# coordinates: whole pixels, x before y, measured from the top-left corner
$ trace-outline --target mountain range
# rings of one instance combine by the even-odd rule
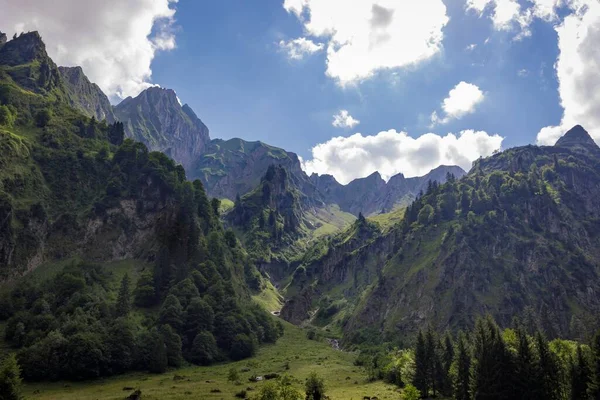
[[[600,149],[582,126],[575,126],[554,145],[516,147],[476,161],[468,173],[455,166],[441,166],[422,177],[393,176],[386,182],[378,172],[343,185],[329,175],[306,175],[296,154],[256,141],[211,139],[207,127],[189,106],[181,104],[174,90],[152,87],[114,106],[79,67],[58,67],[47,54],[41,36],[34,31],[10,40],[0,40],[0,281],[13,283],[50,264],[76,259],[102,264],[132,259],[144,265],[136,274],[149,273],[155,295],[152,306],[189,307],[189,292],[205,295],[216,322],[202,335],[215,334],[219,350],[211,360],[236,357],[232,342],[240,338],[222,333],[231,330],[254,344],[276,340],[276,330],[244,305],[252,294],[262,293],[273,283],[284,300],[281,318],[338,336],[346,344],[410,340],[420,328],[431,326],[439,331],[471,328],[477,316],[489,313],[504,327],[517,317],[553,336],[577,337],[600,326],[600,202]],[[194,335],[181,331],[184,351],[193,360]],[[33,301],[22,300],[17,311],[34,312]]]

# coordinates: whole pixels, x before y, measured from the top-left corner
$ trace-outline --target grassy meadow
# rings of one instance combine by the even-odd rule
[[[30,384],[24,386],[25,399],[64,400],[111,400],[124,399],[134,391],[126,388],[141,389],[143,400],[224,399],[234,399],[236,393],[249,388],[248,395],[251,399],[265,382],[250,382],[249,378],[253,375],[261,376],[270,373],[287,374],[294,378],[297,387],[302,390],[304,380],[313,370],[324,378],[328,396],[332,399],[357,399],[362,400],[364,396],[375,397],[379,399],[400,399],[401,395],[395,386],[389,385],[380,381],[368,383],[364,369],[352,365],[356,355],[332,349],[327,343],[311,341],[306,338],[305,331],[286,323],[284,336],[274,345],[262,346],[256,357],[237,362],[203,367],[190,367],[174,370],[158,375],[139,373],[81,383],[65,382]],[[240,384],[228,382],[228,370],[235,367],[240,373]]]

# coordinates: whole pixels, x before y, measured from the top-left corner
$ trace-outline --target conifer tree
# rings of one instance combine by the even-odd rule
[[[593,366],[591,384],[589,390],[589,394],[592,400],[600,400],[600,331],[596,333],[593,339],[592,345],[593,357]]]
[[[529,338],[523,328],[519,327],[515,331],[517,338],[517,352],[515,362],[515,374],[516,394],[520,399],[527,400],[539,399],[540,392],[538,385],[538,374],[536,370],[536,365],[534,361],[534,356]]]
[[[571,400],[584,400],[588,398],[587,395],[588,385],[590,385],[591,372],[587,361],[583,353],[581,345],[577,347],[576,357],[571,363],[571,370],[570,374],[571,380]]]
[[[415,351],[415,373],[413,381],[413,385],[418,389],[423,396],[427,396],[429,392],[428,367],[428,357],[426,345],[425,338],[422,331],[419,331],[416,344]]]
[[[541,332],[538,331],[535,336],[535,342],[537,353],[537,370],[538,374],[540,398],[546,400],[556,400],[561,398],[559,380],[559,365],[555,354],[551,352],[548,342]]]
[[[464,333],[460,332],[458,337],[456,353],[456,372],[454,384],[454,398],[457,400],[471,400],[470,388],[471,366],[471,357],[467,348],[466,339]]]
[[[118,317],[122,317],[128,315],[131,309],[131,301],[130,282],[128,274],[125,274],[122,279],[120,289],[118,295],[116,306],[116,312]]]

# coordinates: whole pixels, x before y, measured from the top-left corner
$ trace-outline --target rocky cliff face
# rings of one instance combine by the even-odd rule
[[[45,45],[41,37],[38,32],[30,32],[21,35],[15,39],[9,41],[0,47],[0,65],[11,67],[4,72],[17,84],[23,88],[39,94],[53,93],[57,98],[61,98],[65,96],[65,87],[57,66],[50,58],[47,54]]]
[[[114,111],[117,119],[125,124],[126,136],[146,144],[150,150],[163,152],[182,165],[191,176],[192,167],[205,151],[210,141],[208,129],[187,105],[181,106],[174,91],[157,87],[152,87],[142,92],[135,98],[128,98],[115,107]]]
[[[91,82],[84,73],[81,67],[58,67],[65,83],[71,105],[88,117],[93,117],[99,121],[105,120],[109,123],[115,122],[115,118],[112,106],[108,98],[97,85]]]
[[[225,141],[220,139],[212,140],[208,148],[196,163],[192,176],[201,179],[205,186],[210,197],[225,198],[232,200],[249,192],[258,186],[270,165],[281,165],[290,173],[291,177],[302,189],[306,195],[316,194],[306,175],[302,170],[297,155],[261,142],[250,142],[237,138]]]
[[[411,203],[419,193],[427,188],[429,182],[436,181],[442,183],[446,182],[447,175],[451,174],[457,178],[464,176],[466,172],[457,166],[439,166],[423,177],[406,178],[401,174],[393,176],[387,183],[381,178],[380,174],[376,172],[365,178],[356,179],[346,185],[340,185],[332,175],[320,175],[313,174],[310,178],[317,189],[323,194],[325,202],[338,204],[342,210],[358,215],[361,211],[365,215],[371,215],[389,212],[397,207],[404,207]]]

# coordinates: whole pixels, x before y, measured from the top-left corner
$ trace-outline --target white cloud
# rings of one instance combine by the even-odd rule
[[[471,44],[470,44],[464,49],[468,51],[473,51],[477,46],[477,44],[473,43]]]
[[[525,69],[521,69],[517,71],[517,75],[522,78],[528,77],[530,73],[529,70]]]
[[[312,148],[312,159],[303,162],[303,167],[307,173],[331,174],[340,182],[345,184],[354,179],[367,176],[378,170],[385,180],[398,173],[402,173],[408,176],[421,176],[438,166],[443,164],[458,165],[469,171],[472,162],[481,156],[488,156],[501,147],[503,138],[498,135],[491,135],[482,131],[464,130],[457,135],[450,133],[443,137],[429,132],[417,138],[412,138],[405,132],[391,130],[368,136],[357,133],[349,137],[335,137]]]
[[[489,16],[496,30],[509,31],[520,28],[520,31],[515,38],[517,41],[532,34],[528,27],[532,21],[533,13],[531,9],[523,9],[518,0],[467,0],[467,10],[475,10],[481,17],[487,10],[493,10]]]
[[[485,96],[478,86],[462,81],[449,92],[448,97],[444,99],[441,106],[446,117],[440,118],[438,115],[437,111],[434,111],[431,116],[432,125],[447,123],[454,119],[459,119],[466,115],[475,111],[476,106],[484,100]]]
[[[298,60],[303,59],[305,55],[309,55],[324,50],[324,43],[316,43],[309,39],[302,37],[288,41],[281,40],[279,43],[280,48],[285,51],[288,55],[290,59]]]
[[[151,85],[151,63],[157,51],[174,49],[175,39],[173,28],[175,10],[172,6],[178,0],[105,0],[101,1],[81,0],[28,0],[14,1],[0,0],[0,25],[12,35],[11,31],[29,31],[38,30],[45,41],[49,54],[57,64],[67,66],[82,66],[87,76],[101,87],[106,94],[114,98],[135,95]]]
[[[600,2],[585,0],[571,1],[567,2],[572,11],[559,25],[555,26],[558,36],[559,56],[555,66],[559,87],[559,94],[564,113],[559,126],[549,126],[540,130],[537,137],[538,144],[547,145],[553,145],[559,137],[575,125],[579,124],[583,126],[598,143],[600,142],[600,79],[598,72],[600,68],[600,6]],[[555,16],[556,9],[549,12],[549,8],[545,13]]]
[[[332,124],[334,127],[343,128],[352,128],[358,125],[360,121],[352,117],[347,110],[340,110],[337,114],[333,116],[334,118]]]
[[[398,1],[394,0],[285,0],[283,6],[288,12],[296,15],[303,25],[307,35],[327,41],[327,75],[333,78],[342,86],[356,83],[371,77],[378,71],[415,65],[432,57],[439,53],[442,47],[443,34],[442,30],[449,20],[443,0]]]

